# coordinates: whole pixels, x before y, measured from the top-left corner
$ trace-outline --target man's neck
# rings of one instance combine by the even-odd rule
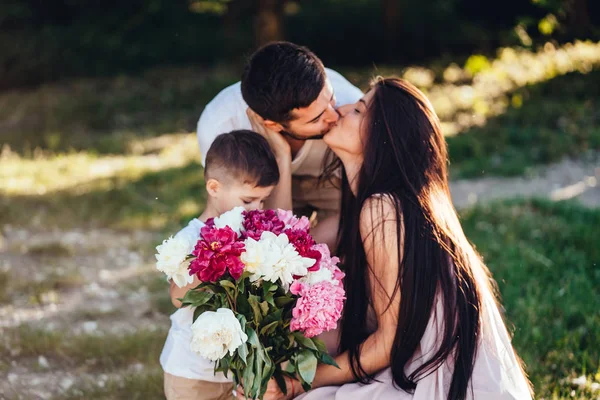
[[[300,140],[298,140],[290,137],[286,137],[287,142],[289,143],[292,157],[293,160],[304,145],[306,141]]]

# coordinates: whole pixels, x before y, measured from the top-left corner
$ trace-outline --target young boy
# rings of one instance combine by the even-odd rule
[[[263,204],[279,180],[278,166],[267,140],[257,133],[247,130],[236,130],[217,136],[206,155],[205,170],[206,189],[208,195],[206,207],[201,216],[192,220],[178,235],[189,235],[200,236],[200,231],[207,219],[215,217],[239,205],[249,210],[263,208]],[[161,365],[164,371],[164,389],[167,400],[211,400],[232,399],[233,383],[221,373],[214,374],[214,363],[191,351],[190,346],[192,331],[193,310],[188,307],[182,308],[178,298],[183,298],[188,290],[197,286],[200,282],[194,276],[194,282],[182,288],[171,282],[170,293],[173,304],[179,309],[171,316],[172,324],[160,358]]]

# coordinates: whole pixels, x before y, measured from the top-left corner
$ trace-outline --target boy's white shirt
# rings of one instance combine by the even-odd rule
[[[179,309],[172,314],[170,318],[172,322],[164,347],[160,356],[160,363],[164,371],[172,375],[189,379],[216,382],[231,382],[231,379],[227,378],[220,372],[214,374],[214,362],[200,356],[190,349],[192,334],[191,326],[193,321],[193,309],[189,307]],[[200,238],[200,230],[205,224],[197,219],[192,219],[188,225],[175,235],[188,235],[195,239]]]
[[[197,126],[197,137],[202,157],[202,165],[205,165],[206,153],[217,136],[238,129],[252,130],[252,127],[246,113],[248,106],[243,99],[241,91],[241,82],[237,82],[221,91],[211,102],[207,104],[199,119]],[[298,176],[306,176],[319,177],[322,171],[324,155],[327,147],[322,140],[307,140],[292,162],[292,174]],[[333,70],[325,68],[326,74],[333,87],[337,106],[353,103],[357,102],[364,94],[340,74]]]

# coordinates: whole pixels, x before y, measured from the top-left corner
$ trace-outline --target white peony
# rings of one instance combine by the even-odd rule
[[[239,235],[243,228],[243,224],[244,218],[243,214],[245,211],[245,207],[236,207],[222,214],[218,217],[214,218],[215,227],[221,229],[228,226]]]
[[[180,287],[182,287],[193,282],[193,276],[189,276],[188,268],[190,261],[185,258],[192,252],[198,239],[194,239],[192,235],[179,234],[174,237],[164,240],[162,244],[155,248],[158,252],[155,256],[157,261],[156,266],[159,271],[163,272]]]
[[[224,308],[219,308],[216,312],[208,311],[201,314],[192,325],[192,338],[190,346],[192,350],[201,356],[212,361],[216,361],[224,357],[228,351],[231,356],[238,347],[247,341],[248,337],[242,329],[241,324],[230,309]]]
[[[293,245],[289,241],[287,235],[283,233],[279,235],[267,231],[262,233],[261,237],[259,241],[249,238],[245,240],[245,251],[241,256],[241,261],[245,264],[246,270],[252,273],[250,280],[254,282],[260,279],[272,282],[280,280],[282,285],[286,290],[293,281],[293,275],[304,276],[308,273],[307,269],[315,264],[316,260],[300,256]]]
[[[305,283],[309,285],[313,285],[320,282],[326,281],[331,283],[334,285],[338,285],[339,281],[333,278],[333,274],[332,271],[326,268],[321,268],[316,271],[309,271],[307,275],[299,279],[300,282]]]

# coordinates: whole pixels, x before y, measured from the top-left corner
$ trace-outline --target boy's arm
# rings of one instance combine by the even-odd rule
[[[171,281],[170,286],[170,295],[172,304],[177,308],[181,308],[182,304],[179,299],[183,298],[188,291],[198,286],[202,282],[195,275],[193,282],[183,287],[177,286],[174,281]]]

